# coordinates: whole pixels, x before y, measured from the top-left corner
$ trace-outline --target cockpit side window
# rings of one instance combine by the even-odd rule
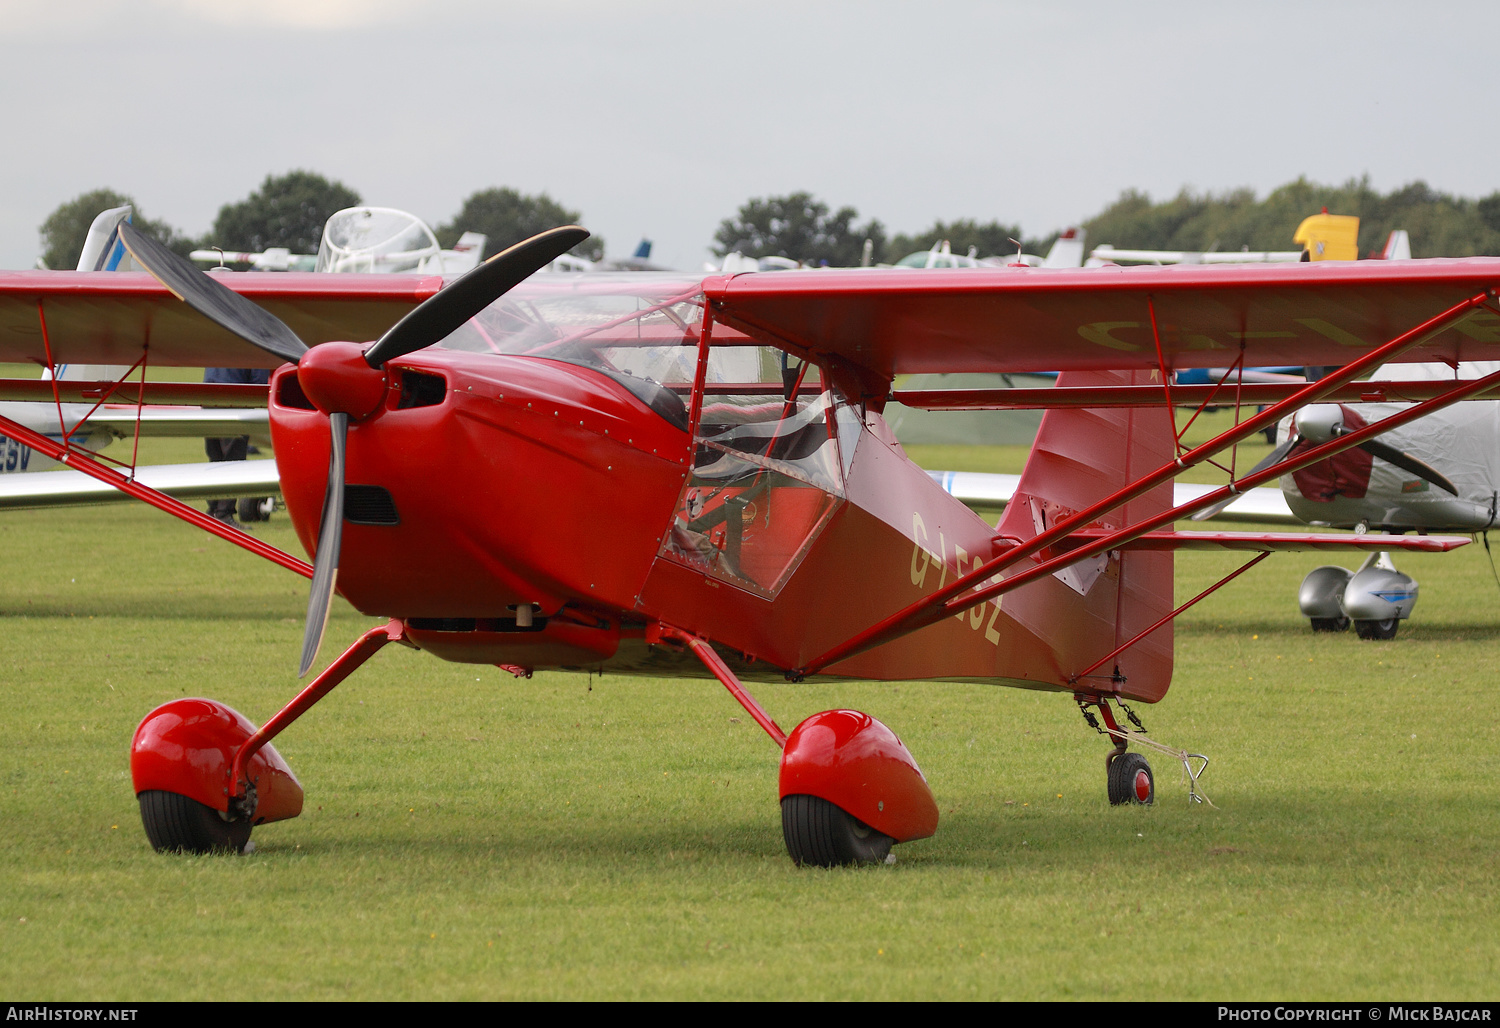
[[[664,557],[688,565],[722,581],[768,597],[775,595],[798,567],[816,538],[842,502],[845,465],[840,446],[853,443],[837,410],[844,405],[815,364],[804,364],[773,348],[751,345],[710,347],[701,412],[694,438],[694,463],[661,550]]]

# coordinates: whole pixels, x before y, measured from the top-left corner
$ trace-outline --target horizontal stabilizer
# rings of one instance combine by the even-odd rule
[[[1150,532],[1121,547],[1125,550],[1190,550],[1223,549],[1254,551],[1390,551],[1445,552],[1470,543],[1470,538],[1454,536],[1399,536],[1376,534],[1210,532]],[[1106,533],[1099,530],[1080,530],[1068,538],[1080,544],[1103,537]]]
[[[145,466],[138,468],[134,479],[139,483],[178,499],[279,496],[281,489],[275,460],[263,460]],[[63,470],[0,476],[0,509],[43,508],[133,501],[131,496],[82,472]]]

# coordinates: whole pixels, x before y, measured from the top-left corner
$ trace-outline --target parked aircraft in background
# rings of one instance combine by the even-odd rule
[[[622,258],[609,258],[593,261],[571,254],[560,255],[543,270],[557,272],[663,272],[671,269],[651,261],[653,242],[643,237],[634,252],[630,256]]]
[[[259,252],[230,252],[215,248],[192,250],[191,260],[222,267],[232,264],[247,264],[255,271],[316,271],[346,273],[405,273],[457,275],[472,269],[480,262],[487,239],[483,233],[464,232],[452,249],[442,249],[430,227],[415,215],[393,208],[361,206],[337,211],[326,221],[318,254],[292,254],[288,248],[272,248]]]
[[[1055,241],[1045,257],[1020,252],[1019,244],[1015,254],[979,257],[975,246],[965,255],[952,254],[950,240],[940,240],[927,251],[919,251],[905,256],[891,266],[907,268],[943,268],[1012,267],[1017,266],[1063,268],[1082,266],[1086,233],[1082,228],[1072,227],[1065,230]]]
[[[255,390],[208,393],[191,383],[152,383],[145,387],[129,380],[133,367],[68,363],[42,368],[41,379],[25,381],[8,380],[0,389],[0,415],[61,445],[98,454],[116,440],[138,437],[171,437],[248,436],[259,444],[270,446],[269,422],[263,399]],[[18,441],[0,434],[0,507],[51,506],[94,493],[84,482],[63,483],[58,476],[32,476],[59,466],[55,460]],[[258,483],[262,488],[248,495],[263,496],[280,492],[273,472],[217,469],[197,481],[173,471],[139,468],[141,474],[181,497],[238,496],[244,482]],[[126,272],[137,270],[119,235],[118,224],[131,218],[132,208],[128,205],[101,212],[92,222],[78,261],[78,271]],[[232,395],[244,407],[224,408],[189,406],[207,401],[221,403]]]
[[[1405,533],[1484,533],[1495,526],[1500,495],[1500,400],[1480,400],[1459,404],[1383,434],[1330,460],[1311,465],[1281,479],[1281,488],[1291,513],[1307,524],[1398,536]],[[1342,631],[1352,624],[1362,639],[1391,639],[1402,621],[1410,617],[1418,597],[1418,582],[1396,568],[1390,553],[1374,553],[1355,571],[1333,565],[1317,568],[1306,577],[1299,592],[1299,606],[1315,631]],[[1438,389],[1500,371],[1500,363],[1466,362],[1456,367],[1438,363],[1386,365],[1362,383],[1364,402],[1310,405],[1281,423],[1278,445],[1261,466],[1401,413],[1424,394],[1420,386]],[[1465,325],[1469,333],[1500,339],[1500,315],[1483,310]]]
[[[1108,243],[1098,246],[1089,254],[1088,267],[1107,264],[1222,264],[1277,263],[1330,260],[1353,260],[1358,257],[1357,238],[1359,219],[1353,216],[1331,215],[1325,211],[1303,220],[1292,240],[1303,245],[1301,249],[1280,251],[1210,251],[1204,252],[1116,248]],[[1409,260],[1411,255],[1408,233],[1403,229],[1390,233],[1383,251],[1369,255],[1374,259]]]

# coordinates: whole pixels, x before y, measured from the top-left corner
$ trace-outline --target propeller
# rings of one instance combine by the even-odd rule
[[[545,231],[500,252],[449,285],[410,312],[387,331],[364,355],[370,367],[381,367],[385,362],[423,348],[450,334],[496,299],[538,270],[587,239],[590,233],[578,226],[564,226]]]
[[[1255,474],[1283,460],[1291,450],[1301,439],[1296,430],[1295,423],[1286,441],[1276,447],[1264,458],[1254,466],[1248,474]],[[1239,498],[1236,494],[1231,496],[1210,507],[1193,514],[1189,519],[1193,521],[1203,521],[1216,516]]]
[[[504,250],[446,286],[411,311],[367,349],[352,343],[326,343],[310,349],[287,324],[129,224],[121,223],[121,237],[134,259],[178,298],[225,329],[262,350],[298,366],[298,382],[313,405],[330,417],[330,454],[327,489],[322,511],[298,677],[305,675],[315,659],[325,630],[336,585],[343,519],[347,435],[349,423],[371,415],[378,407],[386,392],[385,363],[440,341],[520,282],[588,238],[590,233],[576,225],[551,229]]]
[[[226,287],[212,275],[203,271],[130,223],[122,222],[119,227],[120,236],[132,258],[178,298],[225,329],[263,350],[294,364],[308,351],[308,347],[285,323],[254,303]]]
[[[1261,471],[1283,460],[1295,445],[1304,440],[1316,445],[1353,432],[1343,423],[1343,411],[1335,404],[1316,404],[1299,411],[1295,417],[1287,440],[1278,446],[1265,458],[1255,465],[1250,474]],[[1357,444],[1359,448],[1384,461],[1457,496],[1458,490],[1452,481],[1432,466],[1376,438]],[[1192,521],[1206,520],[1221,512],[1238,497],[1231,497],[1191,516]]]

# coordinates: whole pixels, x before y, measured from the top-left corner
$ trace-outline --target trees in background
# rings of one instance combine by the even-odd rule
[[[56,270],[75,270],[92,221],[101,212],[127,204],[133,207],[132,224],[184,255],[192,248],[192,239],[182,235],[165,222],[145,218],[139,207],[131,197],[107,188],[101,188],[84,193],[54,210],[39,228],[43,251],[41,259],[45,267]]]
[[[1258,200],[1251,189],[1198,194],[1186,189],[1159,204],[1141,191],[1128,190],[1102,212],[1083,223],[1090,243],[1149,249],[1290,249],[1297,224],[1321,209],[1361,217],[1359,247],[1365,254],[1380,249],[1391,229],[1408,230],[1414,256],[1500,255],[1500,190],[1476,201],[1441,193],[1418,180],[1384,195],[1371,188],[1367,177],[1333,187],[1298,179]],[[925,232],[888,238],[879,219],[856,224],[857,209],[846,206],[834,211],[808,192],[750,199],[715,232],[713,252],[720,256],[736,251],[750,257],[781,256],[813,265],[858,266],[868,239],[874,261],[894,261],[947,239],[956,254],[974,248],[980,257],[1010,254],[1017,238],[1028,252],[1045,253],[1054,236],[1026,239],[1016,225],[967,219],[936,222]],[[129,196],[104,187],[61,204],[39,228],[45,267],[74,269],[90,223],[100,211],[128,203],[135,207],[134,223],[183,254],[198,245],[254,252],[281,245],[296,253],[316,253],[327,216],[362,201],[357,191],[308,170],[270,176],[244,200],[222,206],[209,235],[198,242],[164,222],[145,218]],[[441,244],[450,248],[465,230],[487,234],[486,257],[547,228],[581,221],[582,215],[543,194],[529,195],[497,186],[471,193],[455,216],[435,230]],[[604,240],[593,236],[573,252],[594,261],[603,256]]]
[[[465,230],[486,234],[485,259],[540,232],[559,226],[581,223],[582,215],[557,203],[545,193],[530,197],[510,188],[496,187],[477,191],[468,197],[452,220],[435,229],[440,245],[451,249]],[[572,251],[576,256],[598,261],[604,253],[604,239],[592,236]]]
[[[274,247],[285,247],[293,253],[306,254],[316,253],[321,241],[324,224],[331,214],[362,203],[359,193],[343,184],[306,170],[295,170],[279,176],[268,175],[260,187],[243,200],[222,206],[204,244],[232,251],[259,252]]]
[[[779,256],[812,265],[853,266],[860,264],[865,242],[871,240],[875,260],[881,260],[885,250],[885,229],[879,221],[873,219],[863,225],[854,224],[859,212],[854,207],[843,207],[835,212],[807,192],[799,192],[785,196],[752,199],[740,207],[735,217],[723,220],[715,236],[714,254],[722,257],[734,251],[749,257]]]
[[[1259,201],[1250,189],[1198,194],[1185,189],[1171,199],[1156,204],[1144,193],[1130,189],[1102,213],[1083,223],[1091,245],[1108,243],[1127,248],[1187,250],[1283,250],[1296,248],[1291,239],[1299,222],[1325,207],[1333,214],[1360,216],[1359,246],[1362,254],[1380,250],[1393,229],[1407,229],[1414,257],[1500,255],[1500,191],[1478,201],[1440,193],[1419,180],[1384,195],[1371,188],[1367,177],[1334,186],[1319,185],[1300,178],[1278,188]]]

